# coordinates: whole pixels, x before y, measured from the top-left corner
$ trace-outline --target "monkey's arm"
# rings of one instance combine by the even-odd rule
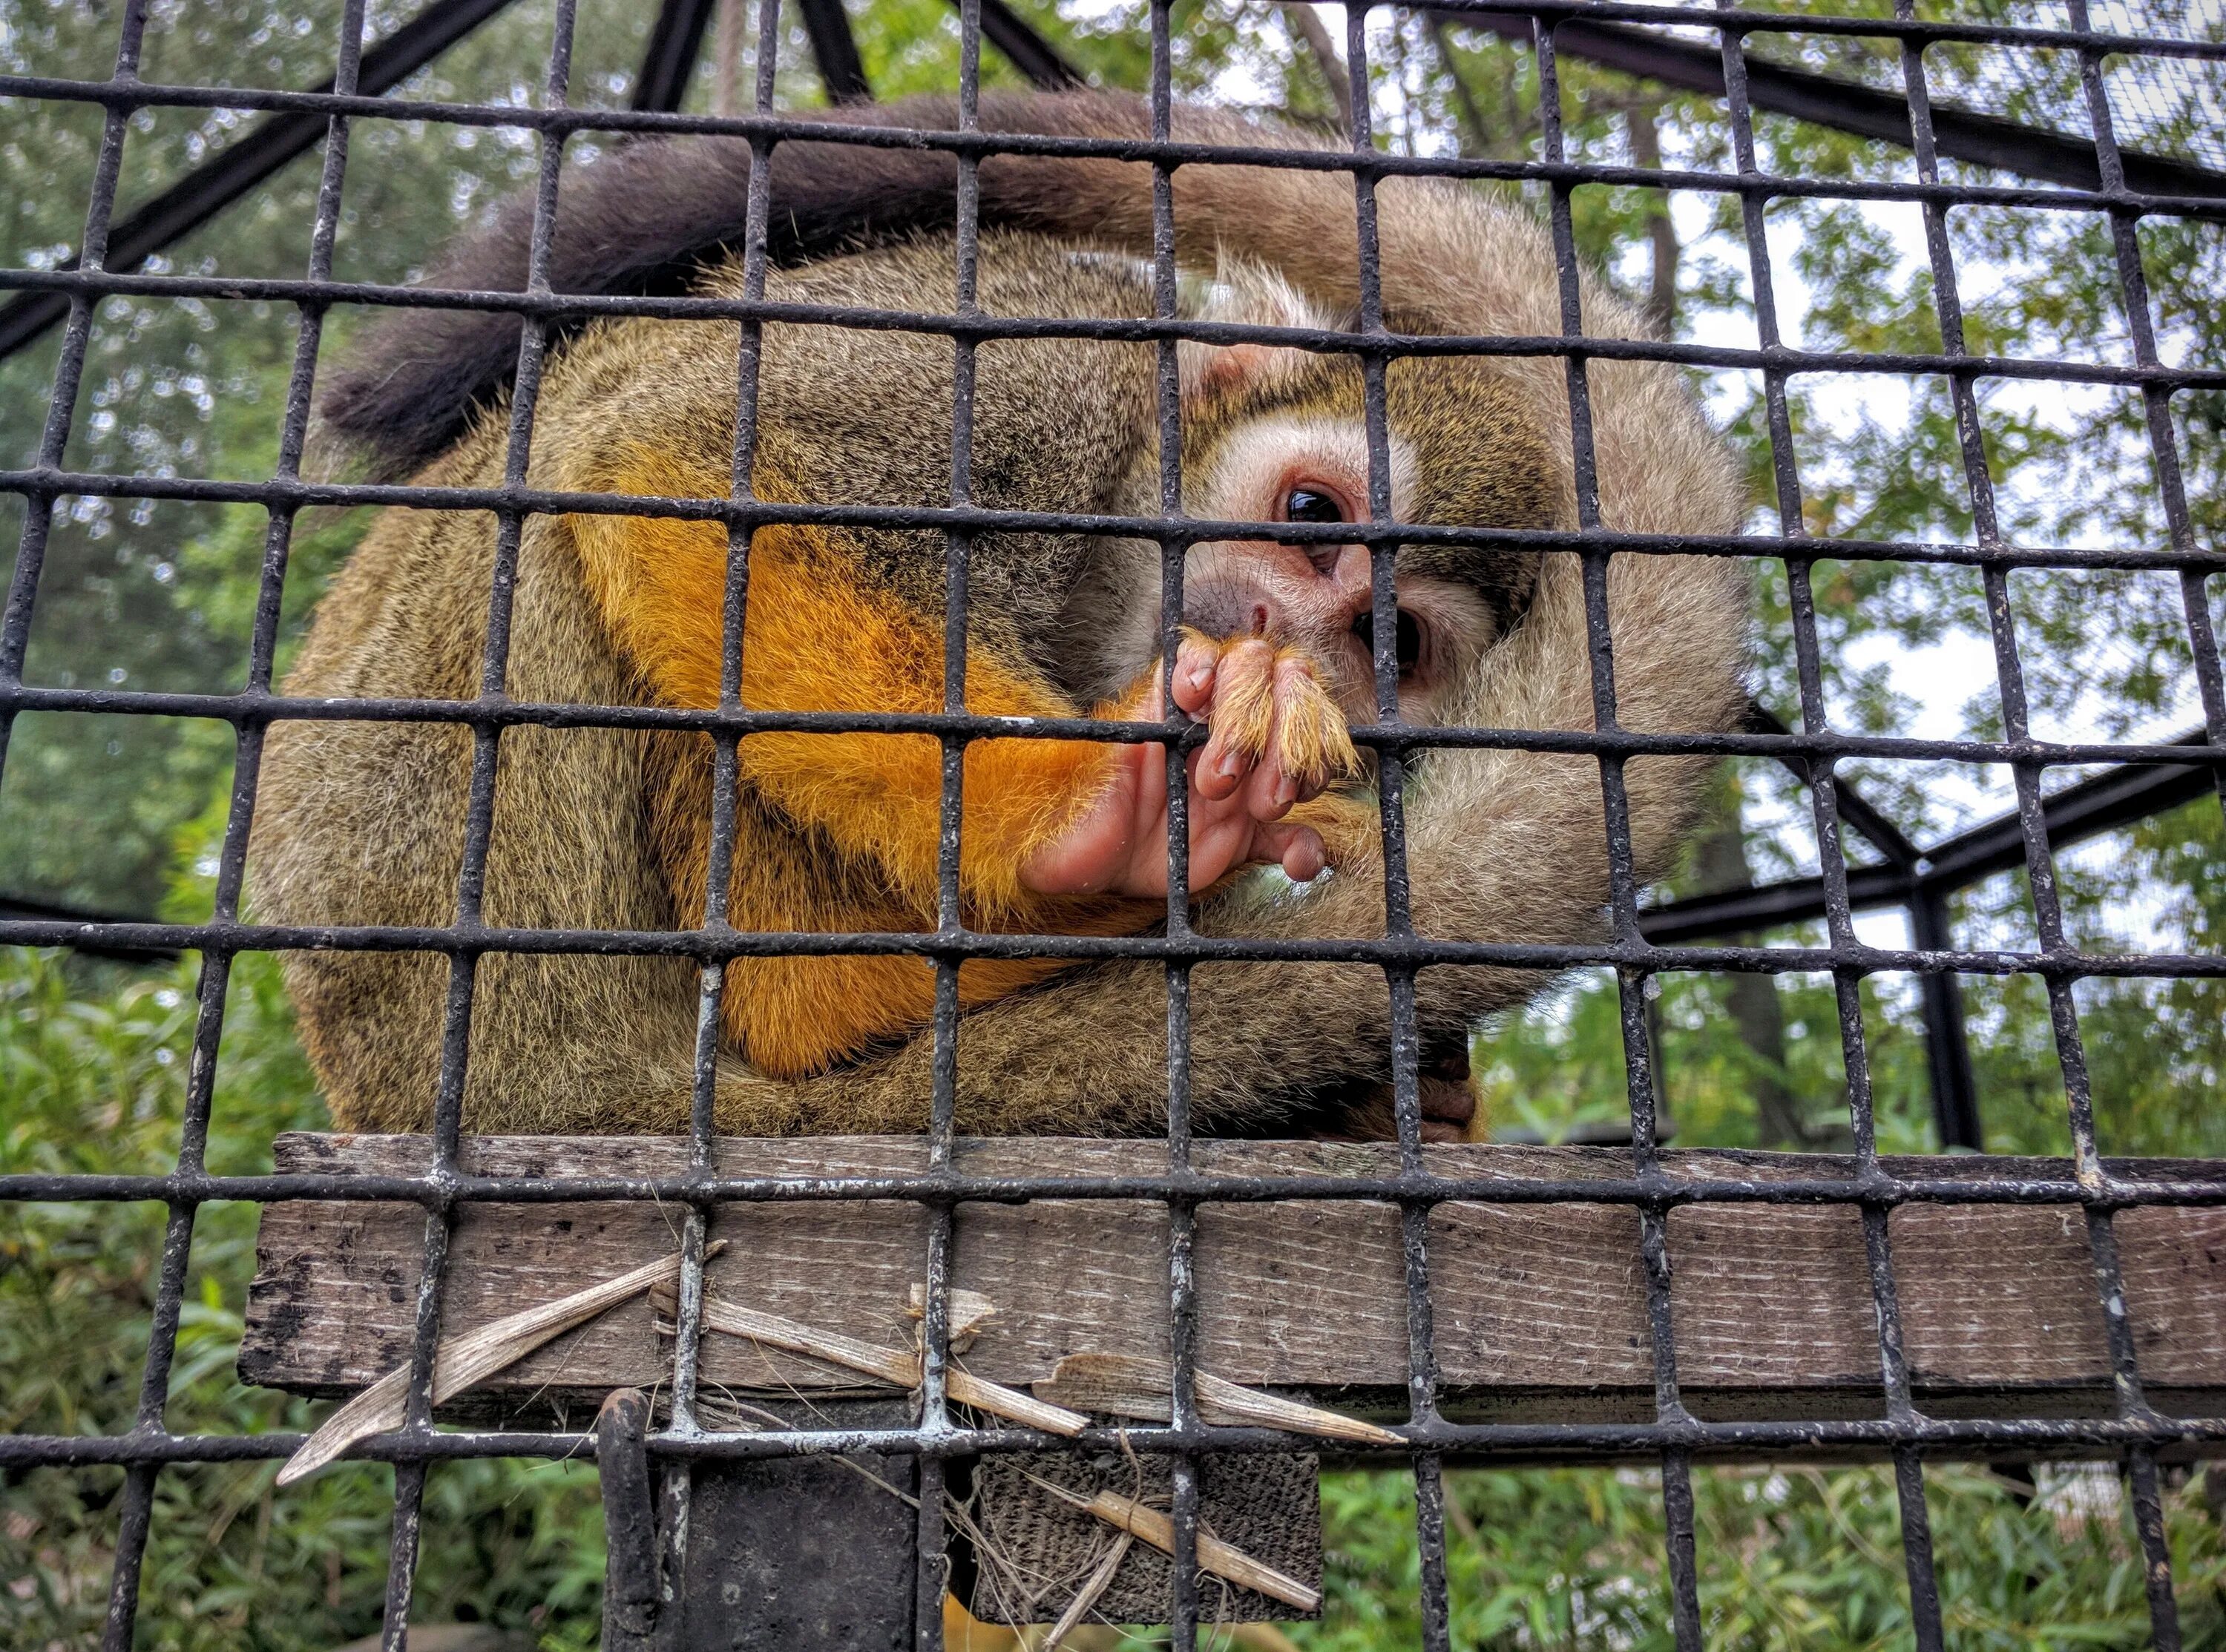
[[[989,740],[967,749],[959,886],[971,927],[1090,935],[1135,932],[1163,915],[1163,901],[1121,898],[1164,893],[1164,802],[1156,839],[1134,826],[1164,793],[1163,747],[1069,740]],[[834,846],[835,864],[787,867],[798,852],[767,833],[755,849],[739,837],[729,918],[739,929],[768,931],[922,930],[936,921],[942,787],[940,742],[921,735],[765,732],[740,742],[737,769],[756,797]],[[742,656],[742,702],[759,710],[925,713],[943,707],[941,632],[862,582],[830,538],[810,528],[761,528],[754,541]],[[720,667],[717,626],[726,575],[726,537],[714,524],[595,515],[570,519],[588,583],[622,651],[667,704],[715,706]],[[811,1073],[925,1022],[933,1009],[933,971],[919,958],[801,956],[751,959],[735,966],[724,1006],[728,1040],[764,1071],[791,1077]],[[1313,824],[1256,819],[1228,785],[1193,812],[1192,875],[1199,887],[1263,855],[1310,876],[1323,859]],[[709,863],[709,786],[700,761],[667,782],[658,808],[661,853],[683,916],[701,912]],[[988,649],[970,650],[966,703],[979,715],[1073,716],[1076,708]],[[686,496],[717,492],[718,483],[638,452],[592,481],[615,491]],[[962,1002],[983,1003],[1070,967],[1053,959],[976,962],[962,972]],[[1116,876],[1115,837],[1160,884]],[[1101,708],[1101,715],[1151,715],[1156,689],[1139,689],[1136,705]]]
[[[1442,940],[1560,944],[1599,935],[1610,888],[1599,768],[1591,758],[1504,751],[1441,751],[1416,766],[1408,789],[1407,865],[1415,931]],[[956,1100],[959,1128],[969,1133],[1096,1134],[1154,1130],[1165,1115],[1167,1040],[1166,971],[1155,963],[1111,963],[1043,989],[983,1007],[960,1021]],[[1307,1096],[1389,1076],[1392,1024],[1385,971],[1374,963],[1263,962],[1194,964],[1190,973],[1190,1066],[1199,1128],[1262,1125],[1301,1109]],[[1621,556],[1612,568],[1611,596],[1625,724],[1643,728],[1690,727],[1730,670],[1737,572],[1700,559]],[[1592,725],[1580,570],[1572,556],[1550,557],[1527,622],[1486,664],[1472,720],[1492,726],[1582,730]],[[737,1132],[918,1129],[932,1090],[932,1042],[923,1038],[888,1058],[777,1090],[735,1077],[722,1092],[722,1128]],[[1202,933],[1308,941],[1384,935],[1382,864],[1365,831],[1354,832],[1338,872],[1301,893],[1244,884],[1201,906],[1196,922]],[[1459,1043],[1478,1017],[1524,1001],[1542,984],[1538,973],[1500,965],[1426,968],[1416,975],[1417,1028],[1425,1046]],[[1662,865],[1683,828],[1707,758],[1638,757],[1625,768],[1635,855],[1643,878]]]

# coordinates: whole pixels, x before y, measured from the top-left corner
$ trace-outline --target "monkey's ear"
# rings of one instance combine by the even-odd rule
[[[1215,280],[1186,295],[1192,319],[1248,326],[1339,331],[1339,327],[1279,271],[1266,265],[1234,257],[1223,252]],[[1306,351],[1260,341],[1223,345],[1184,340],[1177,348],[1184,402],[1269,384],[1294,373],[1306,359]]]

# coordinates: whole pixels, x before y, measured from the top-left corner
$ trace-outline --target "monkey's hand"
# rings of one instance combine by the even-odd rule
[[[1211,723],[1212,737],[1189,758],[1189,887],[1197,892],[1249,863],[1275,862],[1295,881],[1310,881],[1329,864],[1322,836],[1313,825],[1286,817],[1334,783],[1360,771],[1345,719],[1307,656],[1252,636],[1218,641],[1186,631],[1173,674],[1174,701],[1186,714]],[[1119,747],[1104,791],[1069,829],[1038,851],[1021,869],[1023,884],[1040,893],[1159,897],[1167,893],[1168,807],[1164,747],[1156,744]],[[1122,715],[1149,721],[1163,716],[1159,665],[1154,662],[1143,695]]]

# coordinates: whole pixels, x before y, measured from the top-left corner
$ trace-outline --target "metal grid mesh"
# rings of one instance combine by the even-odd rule
[[[404,1641],[428,1465],[457,1456],[567,1456],[586,1445],[580,1435],[433,1432],[429,1394],[452,1218],[458,1204],[658,1197],[687,1210],[670,1426],[653,1440],[668,1506],[684,1507],[691,1459],[768,1457],[864,1438],[810,1429],[720,1436],[702,1428],[695,1407],[705,1229],[722,1200],[903,1198],[929,1210],[922,1407],[919,1425],[869,1436],[919,1461],[920,1643],[939,1645],[945,1462],[1041,1439],[964,1426],[945,1395],[952,1214],[967,1199],[1152,1198],[1168,1209],[1174,1414],[1166,1428],[1127,1429],[1137,1449],[1173,1453],[1174,1646],[1195,1645],[1199,1620],[1196,1453],[1274,1444],[1277,1436],[1203,1424],[1191,1395],[1196,1363],[1195,1210],[1201,1202],[1331,1198],[1394,1201],[1402,1210],[1409,1331],[1408,1457],[1416,1488],[1423,1645],[1449,1646],[1442,1459],[1447,1451],[1658,1453],[1677,1646],[1701,1645],[1690,1471],[1695,1450],[1863,1446],[1891,1457],[1900,1505],[1914,1631],[1920,1649],[1943,1645],[1921,1465],[1927,1452],[2077,1448],[2122,1451],[2129,1470],[2155,1644],[2179,1644],[2155,1453],[2161,1446],[2226,1441],[2226,1419],[2168,1418],[2146,1400],[2127,1316],[2113,1218],[2153,1204],[2220,1204],[2217,1182],[2117,1179],[2098,1154],[2073,985],[2094,975],[2226,976],[2226,959],[2193,954],[2106,957],[2067,941],[2041,783],[2047,767],[2086,763],[2194,766],[2226,793],[2226,687],[2204,581],[2226,558],[2195,543],[2171,419],[2171,397],[2226,386],[2226,367],[2166,367],[2158,359],[2135,226],[2151,212],[2217,218],[2217,200],[2139,194],[2126,187],[2102,71],[2106,54],[2226,59],[2226,46],[2114,36],[2069,0],[2068,28],[2019,29],[1919,21],[1910,0],[1891,19],[1800,16],[1657,5],[1463,0],[1445,10],[1527,22],[1544,93],[1542,157],[1533,162],[1419,158],[1378,152],[1370,132],[1368,8],[1347,12],[1354,122],[1350,155],[1251,151],[1171,143],[1167,0],[1151,6],[1153,138],[1148,143],[987,137],[976,124],[982,0],[965,0],[956,131],[898,133],[783,120],[772,108],[780,0],[760,0],[754,113],[728,118],[569,109],[565,102],[576,0],[558,0],[540,108],[410,102],[358,95],[364,0],[347,0],[332,89],[326,93],[187,87],[136,78],[149,0],[127,0],[111,80],[5,78],[0,93],[98,105],[105,123],[79,269],[6,271],[0,285],[63,296],[69,305],[36,465],[0,478],[25,501],[25,524],[0,632],[0,709],[193,715],[223,719],[237,730],[238,764],[209,924],[83,926],[54,921],[0,921],[0,942],[194,947],[203,953],[193,1063],[176,1166],[166,1176],[0,1177],[0,1198],[159,1200],[169,1208],[136,1425],[127,1435],[0,1438],[0,1465],[123,1465],[126,1471],[104,1645],[131,1642],[156,1480],[164,1465],[284,1455],[296,1437],[172,1434],[164,1425],[171,1363],[197,1207],[214,1199],[386,1198],[424,1207],[423,1249],[406,1426],[362,1453],[396,1465],[385,1645]],[[1255,339],[1356,355],[1364,372],[1371,523],[1339,531],[1371,545],[1379,722],[1354,729],[1378,755],[1385,849],[1384,937],[1352,944],[1204,937],[1171,893],[1164,937],[988,937],[962,924],[957,878],[962,759],[970,740],[1013,731],[962,704],[969,558],[975,534],[997,526],[1156,539],[1162,548],[1166,658],[1180,613],[1188,547],[1256,526],[1182,518],[1176,342]],[[1401,727],[1396,715],[1392,550],[1434,531],[1391,523],[1384,375],[1402,353],[1550,354],[1564,360],[1580,525],[1574,533],[1438,531],[1580,554],[1598,730],[1589,735]],[[690,1174],[650,1182],[474,1177],[458,1163],[467,1037],[479,960],[493,950],[665,953],[702,969]],[[431,1167],[423,1177],[211,1176],[203,1160],[231,961],[239,951],[317,944],[443,952],[452,960]],[[913,952],[936,965],[929,1168],[924,1174],[828,1180],[720,1178],[714,1172],[713,1062],[726,966],[768,952]],[[1638,1213],[1655,1391],[1651,1421],[1622,1424],[1453,1424],[1437,1412],[1429,1292],[1429,1212],[1449,1198],[1611,1203]],[[993,956],[1161,960],[1167,975],[1167,1166],[1163,1175],[1058,1179],[970,1178],[951,1159],[964,960]],[[665,933],[491,930],[480,921],[497,758],[505,729],[518,725],[688,728],[709,732],[716,750],[708,907],[699,930]],[[366,928],[333,935],[244,924],[238,918],[259,758],[268,725],[281,715],[448,721],[474,734],[464,865],[452,928]],[[1610,966],[1617,972],[1634,1152],[1628,1179],[1511,1187],[1434,1174],[1421,1151],[1414,980],[1418,969],[1472,963]],[[1201,1174],[1192,1166],[1188,974],[1213,959],[1337,958],[1380,966],[1390,992],[1400,1169],[1396,1176],[1335,1180]],[[1782,1423],[1701,1420],[1680,1400],[1667,1240],[1670,1211],[1695,1201],[1851,1204],[1861,1211],[1885,1398],[1883,1420]],[[2045,1204],[2079,1208],[2087,1227],[2115,1387],[2107,1419],[1933,1419],[1911,1397],[1888,1235],[1889,1213],[1909,1202]],[[235,696],[36,688],[22,680],[46,538],[63,496],[95,493],[259,504],[270,512],[246,688]],[[929,733],[943,748],[937,930],[836,937],[738,933],[727,924],[739,740],[769,728]],[[662,514],[726,524],[729,546],[720,703],[715,711],[522,704],[503,699],[521,524],[531,512]],[[478,701],[289,703],[270,689],[281,596],[296,513],[313,504],[486,510],[500,524]],[[1774,1182],[1681,1182],[1663,1168],[1644,1001],[1657,972],[1689,969],[1826,972],[1835,983],[1856,1156],[1854,1173]],[[1880,1165],[1859,986],[1878,972],[2032,974],[2044,982],[2069,1105],[2074,1172],[2039,1180],[1896,1179]],[[1613,940],[1596,947],[1423,941],[1409,920],[1402,798],[1408,753],[1419,747],[1496,747],[1594,755],[1600,766],[1612,894]],[[944,707],[942,715],[760,714],[740,704],[742,621],[754,529],[767,521],[935,526],[947,533]],[[300,327],[275,476],[268,482],[113,477],[63,472],[98,301],[116,293],[264,298],[297,308]],[[336,302],[512,310],[523,318],[504,484],[497,490],[337,485],[299,473],[327,309]],[[542,367],[559,318],[604,313],[731,318],[741,324],[731,497],[722,500],[551,494],[524,486]],[[766,320],[894,326],[949,335],[955,353],[950,508],[932,510],[772,506],[750,494],[760,327]],[[1773,756],[1809,778],[1828,941],[1797,949],[1654,944],[1642,933],[1622,769],[1631,756],[1663,751]],[[137,110],[170,105],[296,111],[325,120],[323,170],[308,267],[302,281],[112,275],[103,269],[126,124]],[[1854,756],[2007,763],[2040,944],[2037,952],[1957,952],[1923,923],[1907,951],[1865,945],[1854,929],[1835,762]],[[1149,340],[1157,346],[1162,516],[1139,520],[990,511],[973,507],[970,484],[971,383],[985,339],[1048,335]],[[528,128],[541,148],[530,276],[523,294],[430,292],[329,279],[351,119],[359,115]],[[1783,560],[1790,589],[1803,727],[1708,736],[1638,735],[1618,727],[1606,571],[1611,554],[1766,555]],[[546,276],[563,154],[579,131],[720,131],[751,143],[743,295],[739,300],[589,298],[551,295]],[[786,137],[938,148],[957,159],[957,293],[947,317],[866,314],[763,302],[772,149]],[[1809,566],[1826,555],[1965,562],[1985,581],[2005,735],[1996,741],[1856,738],[1827,723]],[[1774,538],[1658,538],[1602,530],[1593,470],[1587,364],[1626,357],[1759,371],[1763,377],[1779,531]],[[2162,746],[2043,742],[2029,728],[2007,575],[2013,567],[2169,569],[2179,574],[2208,744]],[[1352,176],[1361,262],[1358,335],[1179,321],[1172,180],[1180,167],[1228,162],[1343,170]],[[1152,163],[1154,315],[1099,322],[989,319],[975,308],[976,166],[998,152],[1114,156]],[[1974,543],[1911,545],[1811,537],[1803,530],[1785,385],[1790,374],[1817,372],[1943,375],[1953,388]],[[1562,330],[1551,338],[1421,338],[1386,330],[1380,305],[1373,194],[1386,175],[1478,176],[1545,185],[1559,269]],[[2139,388],[2170,537],[2167,549],[2019,546],[1998,531],[1974,386],[1981,378],[2057,380]],[[1739,199],[1760,346],[1754,350],[1584,339],[1570,202],[1579,185],[1730,192]],[[2135,362],[2129,367],[1973,356],[1964,346],[1947,213],[1970,203],[2108,214]],[[1787,348],[1775,315],[1764,210],[1800,194],[1922,206],[1944,348],[1937,354],[1828,354]],[[1571,164],[1565,159],[1556,85],[1556,27],[1568,21],[1671,22],[1714,29],[1735,144],[1736,175]],[[1746,64],[1750,34],[1797,30],[1897,38],[1921,180],[1913,185],[1766,176],[1758,169]],[[1944,185],[1934,148],[1924,51],[1943,40],[2077,51],[2102,188]],[[1202,737],[1178,717],[1167,728],[1034,723],[1030,734],[1167,741],[1171,890],[1186,888],[1185,755]]]

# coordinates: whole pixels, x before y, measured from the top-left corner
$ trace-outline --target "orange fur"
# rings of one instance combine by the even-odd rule
[[[737,766],[747,789],[739,804],[728,921],[742,931],[925,931],[935,927],[941,789],[941,746],[932,736],[766,732],[741,741]],[[757,710],[934,712],[942,709],[942,635],[863,583],[827,535],[807,526],[760,528],[751,547],[741,702]],[[974,742],[964,755],[960,879],[964,921],[976,929],[1091,934],[1135,932],[1162,911],[1157,903],[1045,899],[1023,888],[1018,868],[1093,799],[1110,764],[1110,748],[1081,740],[999,740]],[[569,519],[588,586],[622,648],[660,703],[703,708],[717,704],[727,541],[716,523],[585,515]],[[925,1023],[933,1012],[933,966],[914,956],[817,956],[743,959],[729,969],[722,1030],[755,1068],[779,1077],[808,1075]],[[652,804],[666,879],[683,915],[701,915],[708,878],[711,791],[708,739],[658,741],[664,777]],[[967,664],[966,706],[981,715],[1074,715],[1078,708],[1050,687],[975,652]],[[595,485],[619,492],[703,497],[724,492],[724,482],[636,448]],[[972,962],[961,971],[961,1003],[988,1002],[1071,966],[1051,959]],[[807,829],[803,836],[764,820],[752,799]]]

